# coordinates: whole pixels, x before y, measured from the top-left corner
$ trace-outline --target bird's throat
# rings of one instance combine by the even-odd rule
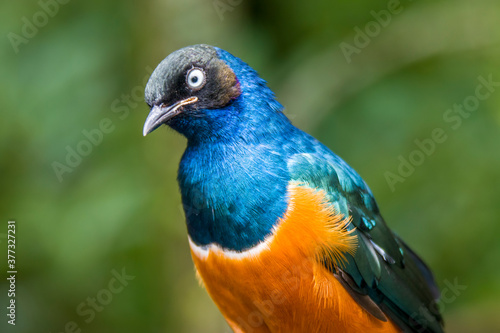
[[[213,244],[229,250],[239,251],[253,247],[267,237],[287,209],[287,194],[288,174],[283,147],[262,143],[229,142],[231,143],[220,143],[202,144],[188,147],[181,161],[178,177],[189,235],[193,242],[201,246]]]

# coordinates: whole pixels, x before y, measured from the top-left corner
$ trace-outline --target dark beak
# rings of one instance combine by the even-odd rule
[[[172,118],[181,113],[182,106],[194,103],[199,99],[196,97],[191,97],[184,100],[175,103],[170,106],[156,105],[153,106],[145,122],[143,130],[143,135],[145,136],[153,131],[167,121]]]

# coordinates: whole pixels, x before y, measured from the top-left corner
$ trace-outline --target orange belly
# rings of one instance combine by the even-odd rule
[[[197,271],[210,295],[235,332],[257,333],[264,332],[304,333],[343,332],[402,332],[390,321],[384,322],[372,316],[357,304],[331,273],[317,259],[326,252],[337,258],[337,264],[342,265],[343,253],[355,251],[356,241],[345,228],[347,221],[337,214],[326,204],[324,192],[301,186],[296,184],[289,187],[290,203],[284,218],[280,222],[272,235],[265,242],[250,250],[242,253],[229,252],[213,246],[202,249],[191,243],[191,251]]]

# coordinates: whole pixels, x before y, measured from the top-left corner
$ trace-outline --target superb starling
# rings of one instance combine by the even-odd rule
[[[219,48],[207,45],[194,45],[175,51],[164,59],[153,72],[145,89],[145,99],[151,110],[144,126],[144,136],[164,124],[187,137],[187,146],[179,165],[178,178],[186,220],[190,248],[199,277],[234,332],[443,332],[441,319],[436,302],[440,294],[429,268],[384,222],[371,191],[359,175],[346,163],[317,140],[292,125],[272,92],[254,70],[241,60]]]

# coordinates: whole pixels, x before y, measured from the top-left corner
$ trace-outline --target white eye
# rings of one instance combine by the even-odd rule
[[[199,89],[204,85],[205,81],[205,75],[202,69],[198,68],[193,68],[188,72],[187,77],[187,83],[190,88],[195,89]]]

